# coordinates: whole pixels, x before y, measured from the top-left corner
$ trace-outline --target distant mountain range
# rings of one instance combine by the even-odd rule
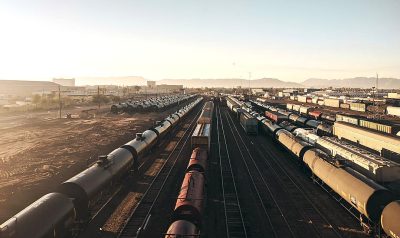
[[[357,88],[369,88],[376,87],[376,78],[372,77],[355,77],[357,78],[337,79],[320,79],[314,78],[306,80],[301,84],[307,87],[321,88],[328,87],[335,87],[340,88],[344,87]],[[396,89],[400,88],[400,79],[392,78],[379,78],[378,83],[378,88],[383,89]]]
[[[344,87],[359,88],[370,88],[376,86],[376,78],[370,77],[354,77],[356,78],[338,79],[326,79],[310,78],[301,83],[288,82],[273,78],[264,78],[252,80],[238,79],[232,78],[234,79],[225,78],[227,79],[164,79],[157,81],[157,84],[184,85],[184,87],[196,88],[205,87],[220,87],[231,88],[240,86],[245,88],[249,87],[256,88],[302,88],[309,87],[320,88],[335,87],[340,88]],[[146,85],[147,80],[143,77],[137,76],[127,76],[125,77],[87,77],[77,78],[77,84],[81,85],[85,84],[92,85],[106,84],[129,85]],[[392,78],[379,78],[378,88],[383,89],[400,89],[400,79]]]
[[[76,80],[76,84],[79,85],[126,85],[124,86],[131,85],[146,85],[147,80],[143,77],[139,76],[123,76],[119,77],[77,77]]]
[[[220,87],[231,88],[240,86],[245,88],[250,87],[254,88],[258,87],[271,88],[269,87],[280,88],[292,88],[305,87],[298,83],[291,82],[287,82],[272,78],[263,78],[261,79],[250,80],[238,79],[180,79],[164,79],[157,82],[157,84],[182,84],[186,87],[195,87],[193,88],[202,87]]]
[[[278,79],[270,78],[266,78],[251,80],[249,85],[249,80],[239,79],[168,79],[161,80],[156,83],[161,84],[182,84],[186,87],[224,87],[229,88],[241,86],[246,88],[250,86],[253,88],[257,87],[270,88],[302,88],[309,87],[320,88],[335,87],[340,88],[344,87],[359,88],[371,88],[376,86],[376,78],[368,77],[354,77],[356,78],[338,79],[318,79],[316,78],[308,79],[301,83],[290,82],[282,81]],[[379,78],[378,84],[378,88],[383,89],[396,89],[400,88],[400,79],[392,78]]]

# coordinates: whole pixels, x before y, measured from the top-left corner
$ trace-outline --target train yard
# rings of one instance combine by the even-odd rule
[[[288,110],[251,100],[246,102],[232,96],[212,98],[192,96],[152,99],[149,103],[140,101],[140,105],[153,105],[155,111],[170,105],[166,115],[136,134],[135,138],[103,156],[85,170],[66,180],[55,188],[46,190],[47,194],[0,226],[0,237],[100,237],[166,237],[345,237],[398,237],[399,202],[395,192],[385,188],[387,184],[398,180],[399,168],[396,162],[385,162],[386,157],[373,156],[331,137],[335,133],[335,125],[320,121],[320,116],[297,113],[294,109]],[[113,105],[112,113],[133,112],[127,105],[135,103]],[[364,169],[360,161],[366,163],[374,169]],[[327,145],[335,144],[336,150],[326,150]],[[48,219],[36,219],[50,212]]]

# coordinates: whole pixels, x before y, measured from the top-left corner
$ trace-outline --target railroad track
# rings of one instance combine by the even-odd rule
[[[228,238],[241,237],[247,237],[247,233],[238,196],[236,182],[233,174],[232,167],[230,160],[231,160],[227,145],[225,133],[222,123],[221,112],[218,104],[216,108],[217,139],[218,145],[218,154],[220,166],[221,185],[222,191],[225,218],[226,234]]]
[[[276,152],[269,150],[262,143],[258,143],[261,144],[261,149],[257,148],[263,156],[263,161],[268,167],[273,168],[273,173],[281,179],[281,184],[284,184],[286,190],[291,192],[292,196],[292,200],[299,204],[298,206],[305,218],[310,221],[319,237],[342,237],[338,228],[334,226],[322,212],[315,206],[313,201],[310,198],[304,191],[302,185],[298,180],[294,179],[293,174],[289,174],[288,170],[284,166],[282,162]],[[265,154],[269,155],[267,158]]]
[[[196,114],[194,118],[189,125],[185,130],[183,135],[176,143],[170,154],[169,154],[161,168],[153,179],[149,178],[147,179],[152,181],[144,181],[144,183],[148,182],[150,185],[144,194],[141,200],[133,211],[130,215],[119,234],[118,237],[124,238],[127,237],[138,237],[142,236],[151,221],[153,209],[163,189],[166,182],[170,176],[173,169],[185,146],[191,137],[190,137],[196,125],[197,119],[201,112],[200,109]]]
[[[235,145],[238,150],[245,169],[249,177],[254,190],[255,194],[258,199],[258,206],[264,213],[267,222],[266,233],[274,237],[297,237],[293,230],[292,225],[288,221],[284,213],[272,190],[276,191],[276,185],[274,190],[266,180],[256,163],[246,144],[239,142],[237,138],[241,138],[241,136],[229,114],[225,111],[224,115],[226,120],[225,125],[229,126]],[[279,199],[283,197],[281,193]]]
[[[313,203],[306,193],[302,190],[302,186],[291,176],[282,164],[282,162],[277,154],[273,150],[269,149],[259,140],[255,140],[248,135],[245,140],[243,138],[237,130],[238,137],[243,144],[247,144],[247,148],[251,147],[256,150],[258,154],[264,160],[257,160],[258,167],[263,167],[264,175],[269,181],[273,180],[277,182],[277,185],[284,189],[291,196],[285,196],[284,200],[285,208],[290,208],[289,211],[299,211],[291,213],[293,214],[297,213],[301,217],[303,221],[311,225],[313,232],[310,233],[310,229],[306,230],[302,229],[302,236],[311,237],[342,237],[342,236],[336,227],[332,225],[326,217]],[[231,122],[234,123],[230,115],[228,115]],[[286,157],[281,159],[287,159]],[[301,229],[303,227],[297,227]]]

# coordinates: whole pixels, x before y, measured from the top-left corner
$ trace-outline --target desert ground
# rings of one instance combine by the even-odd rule
[[[97,112],[95,119],[57,119],[57,111],[39,112],[27,114],[9,115],[0,115],[0,224],[46,193],[53,192],[58,185],[86,168],[95,161],[99,155],[107,154],[116,148],[134,138],[136,132],[141,132],[153,125],[155,121],[165,118],[169,114],[177,109],[172,108],[162,112],[156,112],[115,115],[109,113],[109,107],[105,106]],[[86,108],[71,108],[68,113],[77,114],[82,110]]]

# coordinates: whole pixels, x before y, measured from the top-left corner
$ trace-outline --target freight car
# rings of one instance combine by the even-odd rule
[[[303,114],[307,115],[312,108],[310,107],[305,106],[301,106],[299,110],[299,113],[302,114]]]
[[[336,121],[341,122],[345,122],[363,127],[382,132],[390,134],[397,134],[400,130],[400,125],[388,122],[389,121],[381,120],[377,121],[360,116],[353,115],[349,115],[337,114],[336,117]]]
[[[207,161],[208,157],[207,156],[207,151],[198,147],[192,151],[192,153],[186,171],[187,172],[193,171],[204,172],[206,171]]]
[[[326,98],[324,100],[324,105],[326,106],[339,108],[340,107],[340,103],[342,103],[342,100],[338,99]]]
[[[276,138],[276,134],[278,131],[284,129],[278,125],[273,123],[270,120],[266,119],[265,119],[260,122],[261,124],[262,129],[265,133],[270,135],[274,138]]]
[[[187,167],[186,171],[176,203],[172,216],[172,222],[167,231],[164,237],[166,238],[187,237],[198,237],[200,234],[201,225],[203,220],[203,216],[205,193],[205,174],[207,159],[207,152],[200,148],[195,148],[192,153],[191,158]]]
[[[331,136],[333,133],[333,127],[324,123],[323,123],[319,125],[318,124],[317,131],[317,135],[322,136]]]
[[[346,122],[351,124],[358,125],[359,123],[359,117],[351,116],[340,114],[336,114],[336,121],[339,122]]]
[[[265,112],[265,116],[276,123],[279,123],[285,120],[288,120],[288,116],[278,112],[266,111]]]
[[[185,101],[195,96],[196,95],[182,95],[176,96],[168,96],[155,98],[151,98],[147,100],[134,101],[128,100],[127,102],[123,103],[113,104],[111,107],[111,112],[115,114],[122,112],[132,113],[136,112],[145,111],[159,111],[169,107],[177,104],[182,101]]]
[[[382,213],[381,218],[381,224],[382,228],[385,232],[387,234],[391,237],[396,238],[400,237],[400,227],[399,223],[400,219],[400,200],[398,200],[392,202],[385,207]]]
[[[160,124],[153,128],[137,135],[137,138],[116,149],[106,156],[101,156],[97,162],[87,169],[60,185],[56,192],[48,194],[39,199],[0,226],[0,237],[5,238],[48,237],[66,237],[70,234],[76,224],[85,224],[90,218],[90,205],[99,199],[102,191],[108,188],[119,180],[129,172],[135,163],[145,151],[149,151],[166,132],[173,126],[166,118],[163,125]],[[202,97],[184,107],[176,113],[174,117],[168,117],[179,120],[185,116],[198,104],[202,101]]]
[[[234,99],[233,101],[233,97],[228,96],[226,99],[227,101],[227,105],[230,110],[233,111],[238,108],[240,108],[240,106]]]
[[[246,112],[242,112],[240,115],[240,123],[243,128],[247,134],[253,134],[257,135],[258,133],[258,123],[257,119],[253,117],[253,116]]]
[[[72,234],[70,229],[76,217],[76,211],[73,203],[71,199],[63,194],[59,193],[50,193],[45,195],[2,224],[0,227],[0,237],[15,238],[23,238],[64,237],[71,236]]]
[[[366,148],[379,152],[383,157],[391,159],[395,161],[400,161],[400,138],[392,135],[380,133],[367,128],[363,128],[355,125],[349,124],[342,122],[335,122],[333,129],[333,134],[340,139],[345,139],[353,143],[358,144]]]
[[[390,191],[358,172],[344,165],[341,158],[335,159],[330,157],[321,150],[313,148],[311,145],[293,137],[290,133],[281,127],[264,118],[259,118],[263,130],[274,138],[284,147],[299,158],[301,163],[305,164],[311,171],[313,175],[313,179],[318,182],[328,192],[333,191],[343,199],[338,199],[349,212],[355,209],[358,213],[359,219],[366,231],[371,231],[373,228],[375,232],[380,233],[376,228],[380,225],[389,236],[394,237],[400,237],[399,228],[400,212],[399,214],[400,206],[399,201],[391,202],[396,198]],[[331,189],[326,189],[327,185]],[[341,201],[344,200],[346,204]]]
[[[303,158],[304,163],[309,167],[313,174],[315,180],[320,180],[343,198],[346,202],[357,210],[361,214],[360,219],[365,227],[370,227],[368,220],[378,224],[383,208],[394,200],[394,196],[389,190],[374,182],[366,177],[347,167],[338,166],[331,162],[323,152],[317,149],[311,149],[306,151]]]
[[[285,130],[278,130],[276,134],[277,141],[279,141],[289,152],[293,154],[299,158],[303,158],[303,154],[309,149],[313,147],[309,144],[297,138],[289,132]]]
[[[335,119],[335,115],[331,114],[324,113],[319,117],[323,120],[329,122],[335,122],[336,118]]]
[[[126,108],[129,106],[125,103],[118,103],[120,104],[115,104],[111,106],[111,112],[115,114],[119,114],[117,113],[122,112],[126,111]]]
[[[349,144],[336,138],[330,137],[322,137],[316,140],[316,147],[320,149],[329,155],[333,157],[338,157],[344,159],[352,168],[377,182],[392,182],[400,179],[400,164],[390,161],[380,156],[371,153],[367,151]]]
[[[87,222],[90,216],[89,208],[92,203],[97,200],[99,193],[104,189],[111,185],[119,179],[121,175],[126,174],[130,169],[134,162],[133,154],[128,150],[124,148],[118,148],[105,157],[101,157],[97,163],[61,184],[57,190],[58,192],[66,195],[70,198],[72,198],[77,212],[77,220],[81,222]]]
[[[315,120],[308,120],[305,122],[305,126],[307,127],[314,128],[318,128],[319,125],[323,123],[322,122]]]
[[[311,111],[307,114],[317,120],[320,119],[320,118],[322,114],[322,112],[318,111]]]
[[[319,138],[320,138],[319,136],[315,134],[314,129],[310,130],[310,129],[297,128],[297,129],[293,131],[293,134],[297,137],[306,142],[314,146]]]
[[[290,132],[292,132],[298,128],[298,127],[294,125],[288,121],[284,121],[280,123],[279,122],[279,126]]]
[[[211,130],[211,124],[206,124],[198,124],[197,125],[192,135],[191,140],[191,144],[192,148],[200,147],[205,149],[208,151],[210,150]]]
[[[356,111],[365,112],[366,110],[367,105],[364,103],[363,103],[354,102],[350,103],[350,110]]]
[[[213,113],[214,107],[214,103],[211,101],[207,101],[209,102],[206,102],[203,108],[202,113],[198,120],[198,123],[202,123],[202,124],[206,123],[211,124],[212,122]]]
[[[205,182],[203,173],[196,171],[188,171],[185,175],[181,188],[180,192],[177,199],[173,214],[173,220],[186,220],[191,222],[198,226],[200,226],[202,219],[203,208],[204,190],[204,184]]]
[[[360,119],[359,122],[359,126],[371,129],[378,131],[384,132],[390,134],[396,135],[400,130],[400,125],[396,124],[390,124],[386,122],[378,121],[380,122],[374,121],[372,121],[364,119]]]

